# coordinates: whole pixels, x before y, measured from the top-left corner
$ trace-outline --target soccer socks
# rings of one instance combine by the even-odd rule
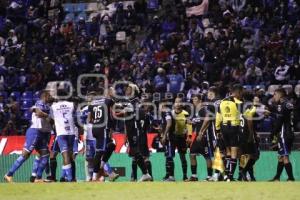
[[[225,175],[229,176],[230,166],[230,158],[231,160],[230,156],[226,156],[225,159]]]
[[[72,162],[71,160],[72,172],[72,176],[73,180],[71,181],[76,181],[76,164],[74,160]]]
[[[174,163],[173,158],[167,158],[166,161],[166,166],[167,176],[169,177],[171,177],[169,176],[174,177]]]
[[[180,154],[180,158],[182,166],[183,176],[185,179],[187,176],[187,161],[185,155],[186,154]]]
[[[143,158],[142,155],[139,154],[135,156],[135,158],[137,162],[137,164],[141,170],[143,175],[146,174],[147,174],[147,169]]]
[[[280,179],[280,177],[282,173],[284,167],[284,163],[282,162],[278,162],[277,167],[277,171],[275,176],[274,179]]]
[[[66,177],[66,179],[68,182],[72,182],[73,178],[72,177],[72,165],[70,164],[66,165],[64,165],[62,166],[63,174],[65,174],[65,176],[62,175],[62,177]]]
[[[49,154],[48,154],[46,155],[41,156],[40,161],[37,172],[37,178],[40,179],[42,178],[42,175],[44,170],[46,166],[47,164],[48,166]]]
[[[284,166],[288,176],[288,180],[295,180],[293,175],[293,171],[291,163],[290,162],[285,164],[284,165]]]
[[[192,177],[197,177],[197,165],[191,165],[191,169]]]
[[[57,162],[56,158],[50,158],[50,171],[51,177],[54,181],[56,178],[56,174]]]
[[[213,169],[211,167],[207,167],[207,174],[210,178],[213,174]]]
[[[232,181],[234,174],[237,164],[237,159],[230,159],[230,163],[229,174],[230,181],[231,179]]]
[[[133,157],[131,165],[132,168],[131,177],[133,180],[137,180],[137,163],[135,159]]]
[[[112,174],[113,171],[109,163],[105,163],[103,169],[104,167],[104,171],[108,173],[109,175]]]
[[[40,157],[38,156],[36,156],[34,162],[33,161],[32,175],[34,177],[38,176],[37,175],[38,168],[40,163]]]
[[[147,160],[145,161],[146,167],[150,176],[152,176],[152,165],[150,160]]]
[[[13,176],[14,174],[22,165],[27,159],[28,158],[26,158],[22,155],[20,156],[19,156],[12,166],[7,174],[7,176]]]

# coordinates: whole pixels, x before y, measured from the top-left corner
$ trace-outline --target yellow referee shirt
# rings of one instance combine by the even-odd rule
[[[183,110],[179,113],[176,113],[174,109],[172,113],[175,118],[175,135],[180,135],[184,136],[186,134],[187,126],[187,119],[189,115],[189,113],[187,111]]]

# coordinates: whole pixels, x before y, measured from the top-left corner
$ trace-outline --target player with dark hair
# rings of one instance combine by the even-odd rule
[[[111,136],[113,125],[113,119],[111,115],[111,109],[113,104],[112,100],[106,97],[97,97],[95,96],[92,101],[88,107],[88,117],[87,122],[92,124],[92,134],[96,141],[96,145],[95,143],[96,150],[94,158],[93,167],[93,174],[92,181],[104,181],[104,169],[115,148],[115,145],[112,140]],[[120,176],[110,170],[109,177],[111,181],[115,180]],[[100,96],[102,93],[95,93]]]
[[[241,110],[243,106],[242,98],[243,90],[243,86],[237,84],[232,87],[231,96],[226,98],[221,101],[216,117],[216,131],[220,132],[223,138],[226,149],[225,168],[225,181],[234,181],[233,177],[237,164],[238,153],[240,144],[241,126]]]
[[[278,159],[277,170],[276,174],[271,181],[280,181],[280,177],[284,167],[286,171],[288,176],[287,181],[295,181],[293,174],[292,165],[289,159],[289,155],[291,151],[294,138],[293,119],[293,113],[294,107],[292,103],[286,98],[286,93],[284,89],[280,88],[275,91],[272,101],[273,105],[272,104],[273,109],[271,110],[274,118],[273,129],[271,134],[274,139],[278,141]]]
[[[35,182],[42,182],[42,175],[45,168],[48,163],[49,157],[48,143],[51,130],[50,120],[49,117],[51,97],[48,91],[43,91],[40,98],[32,108],[30,109],[32,112],[31,126],[26,132],[26,142],[25,142],[22,154],[14,163],[8,172],[4,177],[5,182],[13,182],[13,177],[14,173],[18,170],[29,157],[34,149],[37,151],[40,157],[39,163],[38,164],[36,177]]]
[[[139,120],[136,115],[137,107],[139,103],[139,99],[138,98],[139,94],[139,90],[136,85],[130,84],[126,87],[125,94],[125,98],[120,100],[116,105],[115,115],[124,120],[125,124],[125,131],[128,143],[129,143],[129,154],[132,159],[133,175],[132,179],[135,180],[135,163],[141,169],[143,176],[138,180],[141,182],[148,181],[152,181],[152,177],[150,175],[143,157],[142,152],[140,146],[141,145],[140,141],[142,133],[141,132],[142,126],[141,124],[142,120]]]

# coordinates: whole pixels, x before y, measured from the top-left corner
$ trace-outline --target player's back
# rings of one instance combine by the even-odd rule
[[[52,117],[54,119],[56,131],[58,136],[61,135],[75,135],[75,131],[74,114],[74,110],[75,110],[73,102],[65,101],[60,101],[53,104],[51,107]]]
[[[111,99],[104,98],[100,98],[92,101],[88,108],[88,111],[91,115],[91,121],[90,121],[93,126],[101,127],[102,128],[106,127],[106,128],[110,127],[110,122],[112,118],[111,119],[110,111],[112,103],[110,100]]]

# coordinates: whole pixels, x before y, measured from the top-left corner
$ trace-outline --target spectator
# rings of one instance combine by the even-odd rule
[[[286,84],[288,81],[290,77],[290,68],[289,66],[285,64],[285,62],[283,58],[280,59],[280,64],[276,69],[274,73],[275,79],[275,83],[280,84]]]

